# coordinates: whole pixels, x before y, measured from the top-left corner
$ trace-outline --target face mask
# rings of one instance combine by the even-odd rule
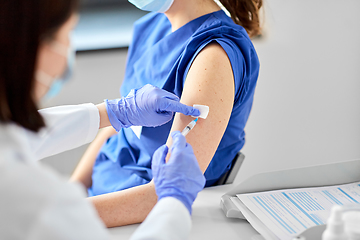
[[[150,11],[162,12],[163,13],[167,11],[171,6],[172,5],[174,0],[127,0],[141,10]]]
[[[44,99],[49,99],[55,97],[61,90],[65,82],[69,81],[72,75],[75,61],[75,51],[70,46],[67,50],[67,54],[64,54],[64,49],[63,45],[59,43],[55,43],[52,47],[54,51],[67,58],[67,65],[65,70],[61,76],[54,79],[49,75],[43,71],[39,70],[36,75],[36,80],[49,87],[48,91],[44,97]]]

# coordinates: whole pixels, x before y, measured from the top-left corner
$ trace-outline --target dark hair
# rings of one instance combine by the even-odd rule
[[[262,6],[262,0],[219,0],[222,4],[229,12],[234,22],[239,25],[243,26],[248,33],[250,37],[255,37],[261,33],[259,13],[259,10]]]
[[[38,112],[36,102],[34,98],[34,77],[38,50],[40,43],[47,39],[51,39],[62,24],[66,22],[74,11],[77,10],[78,0],[1,0],[0,3],[0,122],[5,123],[14,122],[27,129],[37,132],[41,127],[45,126],[44,120]]]

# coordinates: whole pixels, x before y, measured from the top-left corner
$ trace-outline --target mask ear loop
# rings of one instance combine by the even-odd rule
[[[59,42],[55,41],[50,44],[51,49],[56,53],[66,58],[67,58],[68,50],[69,52],[69,47]]]
[[[38,70],[37,72],[36,70],[35,80],[39,82],[45,86],[49,88],[50,87],[52,83],[54,78],[48,74],[40,70]]]
[[[46,73],[40,70],[41,71],[37,71],[36,74],[35,79],[44,85],[48,87],[50,87],[51,86],[53,81],[56,77],[53,77]],[[56,41],[55,41],[50,44],[50,48],[56,53],[66,58],[67,58],[69,47],[68,47],[63,44]]]

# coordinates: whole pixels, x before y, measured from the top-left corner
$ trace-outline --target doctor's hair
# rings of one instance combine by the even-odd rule
[[[15,123],[29,130],[36,132],[46,125],[38,110],[37,102],[34,95],[35,87],[35,81],[34,77],[37,63],[37,55],[40,44],[47,40],[51,40],[55,35],[60,27],[64,24],[77,9],[79,0],[1,0],[0,3],[0,123]]]
[[[254,37],[261,34],[259,11],[262,6],[262,0],[219,0],[226,9],[230,13],[231,17],[235,23],[244,27],[250,37]]]

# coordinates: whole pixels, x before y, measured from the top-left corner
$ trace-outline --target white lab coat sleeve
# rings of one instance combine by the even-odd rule
[[[162,199],[158,202],[142,224],[140,225],[132,236],[130,240],[181,240],[188,239],[190,233],[191,227],[191,217],[187,209],[182,202],[175,198],[167,197]]]
[[[46,124],[45,128],[41,129],[39,133],[33,133],[29,131],[26,131],[26,135],[32,152],[37,160],[75,148],[90,142],[94,139],[98,131],[100,120],[98,108],[93,104],[88,104],[61,106],[39,110],[39,112],[43,117]]]

